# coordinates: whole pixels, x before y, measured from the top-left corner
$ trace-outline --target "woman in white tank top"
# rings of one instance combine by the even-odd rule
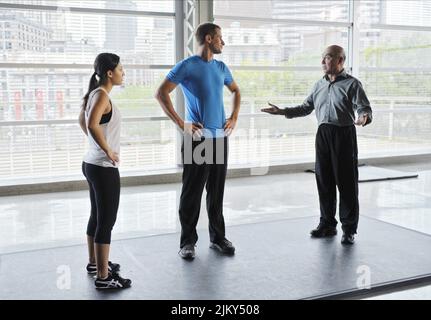
[[[121,118],[119,110],[110,100],[109,94],[113,86],[123,84],[124,72],[118,56],[110,53],[101,53],[96,58],[94,65],[94,72],[90,80],[88,92],[84,97],[83,106],[79,118],[80,126],[88,138],[89,147],[82,165],[82,171],[89,185],[91,206],[91,212],[87,227],[87,239],[89,259],[86,269],[89,274],[96,274],[95,287],[99,289],[106,289],[129,288],[132,280],[120,277],[118,272],[120,268],[120,264],[109,262],[109,255],[112,229],[116,220],[120,196],[120,178],[118,169],[120,150],[120,134]]]
[[[111,167],[118,168],[119,160],[118,156],[120,152],[120,138],[121,116],[117,107],[113,104],[109,98],[109,94],[107,90],[101,86],[92,91],[89,96],[85,113],[85,124],[87,128],[89,126],[90,114],[93,114],[93,121],[98,119],[97,111],[92,109],[98,104],[92,102],[95,96],[100,95],[101,91],[108,97],[111,109],[112,110],[102,116],[102,121],[98,123],[96,120],[95,125],[95,131],[91,134],[88,135],[89,148],[84,158],[84,162],[104,167]],[[99,136],[99,144],[94,137],[98,134],[103,134],[103,137],[107,144],[107,150],[103,150],[100,144],[103,144],[103,140],[101,143]],[[103,123],[103,118],[106,114],[110,119],[109,122]],[[106,101],[106,97],[99,97],[105,104]],[[100,127],[102,132],[97,132]]]

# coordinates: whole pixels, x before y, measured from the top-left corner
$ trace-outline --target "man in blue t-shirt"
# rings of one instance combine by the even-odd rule
[[[225,227],[223,213],[223,198],[227,167],[227,148],[228,137],[236,126],[240,105],[240,93],[239,88],[233,79],[230,71],[224,63],[214,59],[214,54],[221,54],[224,44],[220,27],[212,23],[203,23],[196,29],[196,39],[199,45],[198,53],[178,63],[168,74],[156,93],[156,97],[165,113],[169,116],[184,134],[184,140],[182,149],[183,159],[183,182],[179,208],[179,216],[181,225],[180,256],[186,259],[193,259],[195,255],[195,244],[198,238],[196,227],[199,216],[202,193],[205,185],[207,192],[207,206],[211,247],[218,250],[224,254],[234,254],[235,248],[225,237]],[[186,104],[185,121],[176,113],[169,95],[178,85],[182,88]],[[233,110],[230,116],[226,118],[223,101],[223,91],[225,85],[233,95]]]

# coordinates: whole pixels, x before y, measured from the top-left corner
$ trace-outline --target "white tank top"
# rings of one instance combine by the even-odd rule
[[[104,151],[100,147],[88,129],[88,122],[91,106],[91,101],[95,93],[101,90],[108,94],[106,90],[100,87],[98,87],[91,92],[87,102],[85,114],[85,119],[88,135],[89,148],[83,160],[84,162],[95,165],[105,167],[111,167],[116,168],[118,167],[118,163],[113,164]],[[121,117],[119,110],[110,100],[112,108],[112,114],[110,120],[106,123],[99,125],[102,127],[103,133],[108,145],[112,150],[120,155],[120,139]]]

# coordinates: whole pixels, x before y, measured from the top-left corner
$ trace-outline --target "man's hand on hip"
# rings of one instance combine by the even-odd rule
[[[236,126],[236,124],[237,120],[233,118],[228,118],[226,121],[224,128],[224,133],[225,131],[226,136],[230,136]]]
[[[203,125],[200,123],[184,122],[183,129],[184,134],[187,134],[199,139],[202,137],[202,133]]]

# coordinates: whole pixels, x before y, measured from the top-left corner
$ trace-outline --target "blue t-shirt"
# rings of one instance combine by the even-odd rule
[[[181,86],[186,102],[186,114],[185,121],[198,122],[202,124],[204,128],[204,136],[212,135],[214,137],[219,137],[223,130],[226,120],[223,101],[223,91],[224,85],[230,85],[233,81],[232,74],[226,65],[221,61],[213,59],[207,62],[199,56],[195,55],[188,58],[180,62],[168,73],[167,78],[170,81]]]

